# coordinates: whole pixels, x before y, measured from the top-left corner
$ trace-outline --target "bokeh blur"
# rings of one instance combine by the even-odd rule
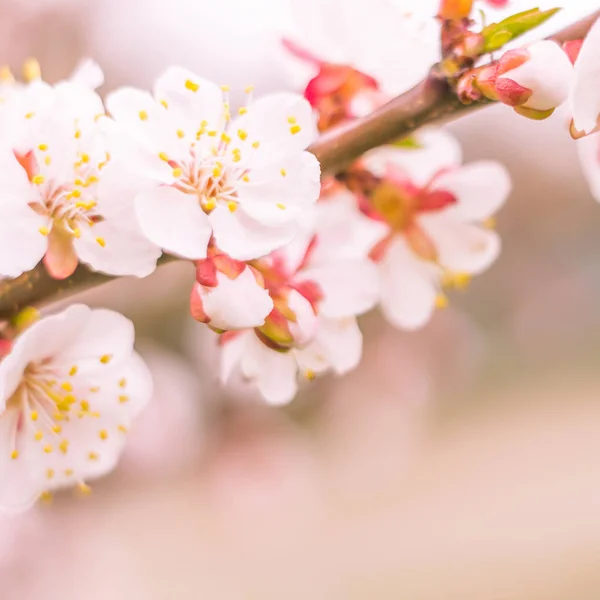
[[[155,401],[140,420],[117,472],[96,484],[90,498],[66,493],[22,516],[0,519],[0,599],[5,600],[76,600],[267,599],[598,600],[600,594],[600,208],[586,188],[563,114],[541,123],[524,120],[505,107],[493,106],[448,126],[464,145],[466,159],[493,158],[508,165],[515,189],[497,224],[505,245],[500,260],[418,333],[396,332],[374,313],[361,320],[366,342],[360,369],[342,379],[330,377],[311,383],[290,406],[278,410],[218,389],[211,337],[188,316],[187,302],[194,268],[181,262],[164,267],[146,280],[120,280],[81,295],[82,302],[117,309],[135,321],[140,349],[155,373]],[[240,91],[250,82],[265,92],[287,87],[278,40],[289,19],[287,0],[0,0],[0,60],[17,70],[26,56],[37,56],[49,81],[64,78],[84,55],[98,59],[107,74],[104,92],[124,83],[148,87],[165,66],[178,63]],[[549,32],[598,8],[598,0],[564,0],[568,7],[546,28]],[[436,4],[435,0],[399,0],[410,10]],[[508,4],[513,11],[536,5],[516,0]]]

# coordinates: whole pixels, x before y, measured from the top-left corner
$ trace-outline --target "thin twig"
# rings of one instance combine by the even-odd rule
[[[309,148],[319,159],[324,174],[336,173],[367,151],[409,134],[426,124],[437,123],[455,119],[476,108],[490,104],[488,101],[476,103],[466,106],[460,103],[446,83],[434,78],[428,78],[410,90],[394,99],[373,114],[328,132]],[[92,271],[81,265],[72,276],[61,281],[50,278],[43,265],[40,264],[31,271],[17,278],[0,283],[0,319],[10,318],[23,308],[32,305],[40,305],[59,300],[82,290],[100,285],[115,278]],[[600,15],[600,10],[554,34],[551,39],[562,42],[585,37],[591,26]],[[158,264],[165,264],[177,258],[164,254]]]

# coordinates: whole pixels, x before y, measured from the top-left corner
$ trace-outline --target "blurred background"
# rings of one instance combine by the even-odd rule
[[[182,262],[166,266],[145,281],[121,280],[80,296],[85,303],[117,309],[135,321],[140,349],[156,375],[155,399],[132,432],[130,445],[116,473],[95,484],[92,496],[83,500],[68,492],[20,517],[0,517],[0,599],[5,600],[271,599],[596,600],[600,597],[600,308],[600,206],[590,197],[562,114],[540,124],[522,119],[506,108],[494,106],[448,126],[464,145],[466,160],[493,158],[506,164],[514,178],[514,192],[497,220],[505,248],[499,261],[419,332],[409,334],[391,330],[376,312],[361,320],[365,337],[364,358],[358,370],[343,379],[328,377],[310,384],[289,407],[277,410],[218,389],[210,336],[186,314],[193,269]],[[17,70],[27,56],[37,56],[49,81],[65,78],[82,56],[100,61],[107,79],[103,92],[125,83],[148,87],[165,66],[178,63],[239,91],[252,82],[262,93],[288,87],[278,39],[291,18],[286,0],[0,0],[0,60]],[[598,8],[598,0],[569,0],[569,6],[545,28],[549,32]],[[435,12],[436,0],[398,0],[406,9]],[[509,4],[513,11],[536,5],[516,0]]]

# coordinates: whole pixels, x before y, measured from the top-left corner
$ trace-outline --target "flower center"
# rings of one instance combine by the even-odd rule
[[[15,154],[19,162],[26,172],[31,182],[39,188],[39,201],[30,204],[31,209],[48,219],[47,225],[41,227],[39,232],[43,235],[53,234],[61,238],[80,238],[82,225],[92,226],[103,219],[97,210],[97,190],[100,173],[110,158],[107,152],[105,159],[97,164],[91,162],[89,155],[80,152],[77,160],[73,166],[73,180],[68,182],[57,181],[42,174],[35,154],[32,150],[24,155]],[[44,158],[44,162],[48,167],[53,163],[46,144],[40,144],[38,148]],[[102,246],[103,239],[97,242]]]

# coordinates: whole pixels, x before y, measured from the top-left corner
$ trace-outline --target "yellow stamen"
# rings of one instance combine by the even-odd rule
[[[178,131],[177,129],[177,136],[181,139],[185,137],[185,132],[183,130],[179,129]]]
[[[53,501],[53,496],[51,492],[46,490],[47,491],[43,491],[40,495],[40,500],[45,503],[49,504]]]
[[[34,438],[36,441],[40,441],[43,439],[43,435],[42,431],[36,431],[35,435],[34,433]]]
[[[69,382],[65,382],[61,384],[61,388],[66,391],[69,392],[73,391],[73,385]]]
[[[240,107],[238,110],[238,114],[241,116],[247,114],[248,110],[248,108],[246,107]]]
[[[316,378],[316,374],[312,370],[308,369],[305,374],[307,379],[307,380],[311,381],[315,379]]]
[[[197,92],[199,88],[199,84],[196,83],[188,79],[185,83],[185,88],[193,92]]]
[[[160,102],[160,103],[164,108],[168,109],[169,106],[167,101],[163,99]]]
[[[39,416],[37,411],[33,410],[35,411],[31,411],[30,416],[31,420],[35,422],[36,421],[37,421]]]
[[[84,153],[81,156],[81,162],[84,163],[88,163],[90,160],[90,158],[88,154]]]
[[[284,210],[286,209],[286,205],[282,203],[276,203],[276,205],[279,209]]]
[[[99,436],[101,440],[105,440],[108,439],[108,433],[106,430],[102,430],[99,432]]]
[[[47,444],[49,445],[44,446],[43,451],[48,454],[53,452],[53,447],[51,444]]]
[[[76,130],[74,135],[75,139],[80,139],[81,137],[81,130]]]
[[[252,92],[254,90],[255,86],[253,85],[248,85],[245,89],[245,93],[248,94]]]
[[[127,427],[123,425],[119,425],[118,428],[119,432],[124,433],[124,434],[128,432],[128,431]]]
[[[216,202],[214,199],[210,199],[204,203],[204,208],[209,211],[211,211],[215,209],[216,207]]]
[[[283,167],[280,171],[280,172],[283,177],[287,176],[287,172]]]
[[[38,147],[40,151],[47,151],[48,149],[48,145],[44,143],[41,144],[40,143]]]
[[[104,238],[100,237],[98,237],[97,236],[96,241],[101,247],[105,247],[106,246],[106,242],[105,242]]]
[[[297,123],[297,119],[295,117],[291,116],[287,118],[287,120],[289,124],[293,125]]]
[[[120,395],[118,398],[119,402],[122,404],[126,403],[129,401],[129,397],[125,395]]]
[[[45,180],[44,176],[40,174],[36,175],[32,178],[32,183],[39,185],[43,184]]]
[[[47,471],[46,475],[48,479],[52,479],[54,477],[55,473],[55,471],[51,468],[50,467]]]
[[[28,58],[23,65],[23,78],[26,82],[30,82],[41,79],[41,70],[39,62],[34,58]]]
[[[19,454],[20,453],[16,450],[13,450],[11,454],[11,459],[16,460],[18,458]]]
[[[118,382],[119,387],[124,388],[126,386],[127,382],[125,378],[123,378]]]
[[[444,309],[448,306],[449,302],[447,296],[443,294],[438,294],[435,301],[435,307],[438,309]]]
[[[107,354],[100,357],[100,362],[104,364],[108,364],[110,361],[112,357],[112,355],[109,355]]]
[[[82,400],[80,403],[81,409],[86,412],[89,411],[90,407],[89,402],[86,400]]]
[[[44,158],[44,162],[46,166],[50,166],[52,162],[52,157],[48,155]]]
[[[93,461],[95,461],[99,459],[99,455],[98,454],[94,452],[90,452],[88,455],[88,458]]]
[[[64,439],[66,440],[62,440],[59,446],[60,451],[64,454],[67,454],[69,446],[69,444],[68,440]]]
[[[165,152],[160,152],[158,156],[159,156],[160,159],[166,162],[170,162],[168,161],[170,160],[168,156]]]
[[[174,168],[172,172],[173,177],[178,178],[183,174],[183,169],[181,168]]]
[[[227,205],[230,212],[233,213],[237,210],[238,206],[237,202],[231,201]]]
[[[73,475],[74,472],[73,469],[65,469],[64,474],[69,477]]]
[[[252,143],[252,147],[255,149],[258,149],[260,145],[260,142],[258,141],[256,141]]]
[[[92,488],[88,485],[82,482],[79,482],[77,488],[79,493],[83,495],[90,495],[92,492]]]
[[[243,141],[247,139],[248,135],[246,131],[242,129],[239,129],[237,133],[238,133],[239,138]]]
[[[62,427],[59,425],[54,425],[52,428],[53,433],[60,434],[62,431]]]
[[[294,126],[290,127],[290,132],[293,136],[301,131],[301,127],[298,125],[292,125]]]
[[[140,120],[144,121],[148,120],[148,114],[145,110],[141,110],[140,112],[139,110],[139,116]]]

